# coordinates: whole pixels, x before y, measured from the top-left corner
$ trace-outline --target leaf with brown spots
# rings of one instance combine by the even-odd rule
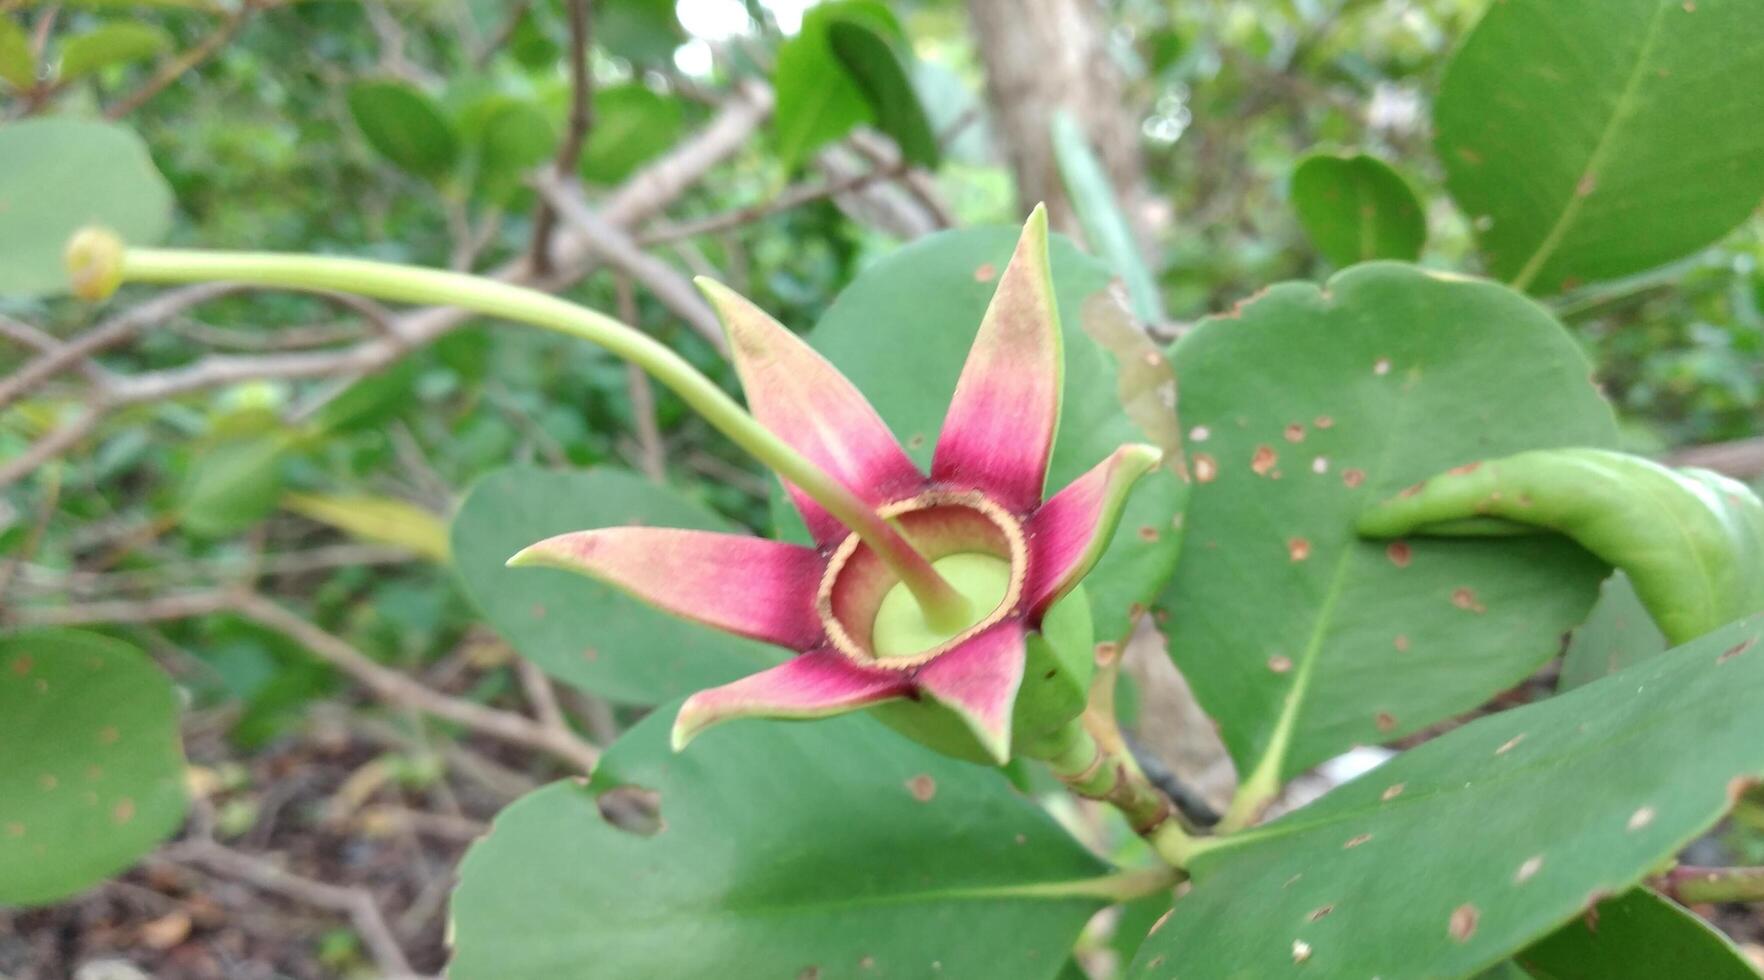
[[[176,698],[169,679],[140,651],[106,636],[70,630],[43,630],[0,637],[0,828],[0,904],[36,904],[52,901],[84,889],[117,872],[154,847],[181,824],[186,806]]]
[[[1428,475],[1489,456],[1491,448],[1608,444],[1617,438],[1611,412],[1589,381],[1590,367],[1572,337],[1530,300],[1495,284],[1437,277],[1410,267],[1381,262],[1333,276],[1323,291],[1310,284],[1284,284],[1245,304],[1237,321],[1204,320],[1172,349],[1191,437],[1207,432],[1183,534],[1201,546],[1188,548],[1158,606],[1169,608],[1170,649],[1254,793],[1233,814],[1240,822],[1285,779],[1356,744],[1384,743],[1469,709],[1515,683],[1560,651],[1560,637],[1584,617],[1605,568],[1574,545],[1545,535],[1472,541],[1409,540],[1398,546],[1359,539],[1353,525],[1362,508]],[[1295,668],[1281,675],[1265,669],[1271,650],[1290,656]],[[1450,604],[1461,588],[1469,613]]]
[[[1164,954],[1190,978],[1291,975],[1289,942],[1297,939],[1313,949],[1307,968],[1320,976],[1472,976],[1563,927],[1577,928],[1590,896],[1624,894],[1721,819],[1732,805],[1729,787],[1736,778],[1764,775],[1764,741],[1755,737],[1764,708],[1764,657],[1716,660],[1722,651],[1764,634],[1763,613],[1611,676],[1551,699],[1476,720],[1422,745],[1272,823],[1204,844],[1191,865],[1192,890],[1177,902],[1165,927],[1147,939],[1129,976],[1141,980],[1163,976],[1145,968],[1143,960]],[[1609,973],[1612,977],[1704,976],[1695,970]],[[1621,927],[1607,922],[1601,905],[1600,932]],[[1321,920],[1311,915],[1326,904],[1334,910]],[[1560,976],[1589,978],[1608,974],[1577,972]]]

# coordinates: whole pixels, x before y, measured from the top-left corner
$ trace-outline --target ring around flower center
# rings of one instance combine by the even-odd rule
[[[1021,524],[1013,515],[978,492],[933,491],[882,507],[879,513],[896,524],[970,604],[969,622],[951,631],[930,626],[913,595],[854,534],[841,543],[832,556],[817,597],[817,607],[832,645],[846,656],[872,667],[907,669],[920,665],[1014,613],[1021,595],[1027,551]]]

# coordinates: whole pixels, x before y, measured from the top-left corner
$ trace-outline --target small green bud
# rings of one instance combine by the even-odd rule
[[[72,292],[75,296],[88,301],[97,302],[109,298],[121,284],[124,249],[124,243],[115,233],[100,227],[89,227],[76,232],[69,241],[64,255]]]

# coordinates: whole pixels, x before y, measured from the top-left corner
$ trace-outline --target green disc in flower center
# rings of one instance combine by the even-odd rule
[[[960,553],[934,560],[933,566],[970,604],[969,616],[957,629],[940,630],[927,623],[921,609],[908,588],[898,583],[884,596],[877,613],[873,629],[872,648],[878,658],[913,656],[941,645],[991,615],[1008,592],[1011,576],[1010,562],[995,556],[978,553]]]

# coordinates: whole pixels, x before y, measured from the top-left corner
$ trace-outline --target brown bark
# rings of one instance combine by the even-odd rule
[[[1139,115],[1128,102],[1124,77],[1107,51],[1107,14],[1098,0],[969,0],[970,17],[986,72],[986,87],[993,128],[1015,178],[1020,209],[1025,213],[1037,202],[1046,202],[1054,228],[1071,234],[1079,231],[1062,184],[1049,135],[1051,120],[1058,109],[1065,109],[1079,122],[1110,176],[1129,221],[1139,225],[1142,171],[1139,149]]]

